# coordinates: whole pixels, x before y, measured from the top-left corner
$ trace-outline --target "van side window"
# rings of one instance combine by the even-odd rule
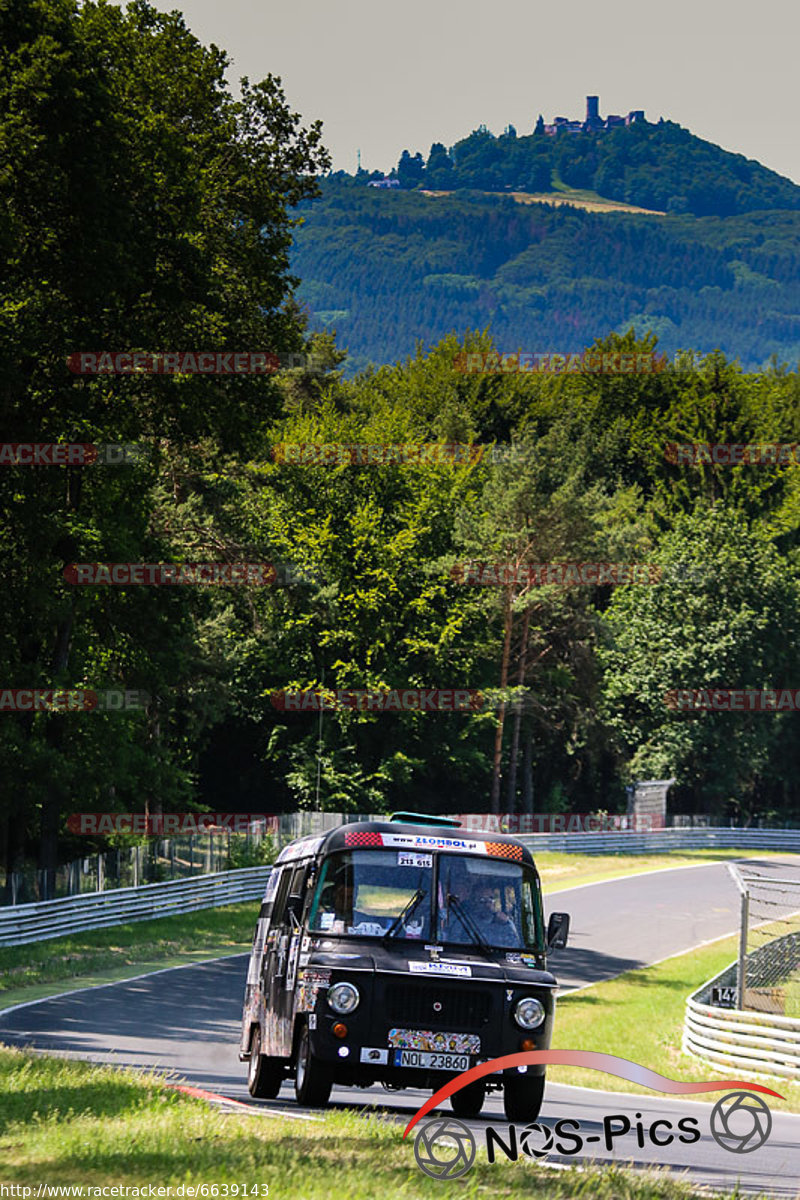
[[[289,888],[290,882],[294,873],[291,867],[288,867],[283,870],[277,889],[275,899],[273,904],[270,928],[274,930],[279,927],[284,923],[286,904],[289,893]]]
[[[309,863],[304,863],[296,867],[292,876],[291,883],[288,894],[288,898],[300,895],[305,902],[306,888],[306,881],[309,869]]]

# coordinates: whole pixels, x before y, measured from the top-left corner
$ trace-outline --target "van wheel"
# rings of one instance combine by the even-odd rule
[[[478,1080],[468,1085],[457,1092],[452,1094],[450,1098],[451,1107],[456,1116],[469,1119],[476,1117],[480,1114],[485,1100],[486,1086],[484,1080]]]
[[[297,1102],[303,1106],[314,1107],[325,1107],[328,1102],[333,1082],[333,1074],[331,1066],[314,1057],[311,1051],[308,1027],[304,1024],[301,1035],[297,1055],[295,1086]]]
[[[278,1095],[284,1076],[284,1067],[283,1060],[264,1056],[261,1052],[261,1031],[257,1025],[252,1034],[247,1084],[250,1095],[256,1098],[273,1099]]]
[[[545,1084],[545,1076],[531,1076],[526,1073],[508,1077],[504,1083],[504,1112],[508,1121],[514,1123],[537,1121],[542,1104]]]

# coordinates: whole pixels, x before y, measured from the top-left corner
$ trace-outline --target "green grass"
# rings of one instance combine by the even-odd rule
[[[671,1078],[686,1081],[739,1077],[736,1067],[721,1071],[680,1052],[686,999],[693,991],[736,959],[738,937],[732,936],[648,968],[631,971],[563,998],[557,1008],[553,1041],[553,1048],[597,1050],[637,1062]],[[597,1089],[658,1095],[649,1089],[600,1072],[564,1067],[548,1068],[549,1080]],[[768,1096],[769,1108],[800,1112],[800,1084],[766,1077],[761,1081],[786,1097],[784,1102]],[[714,1094],[697,1100],[719,1098]]]
[[[414,1163],[412,1138],[402,1141],[402,1127],[381,1116],[363,1117],[354,1112],[329,1112],[310,1122],[272,1116],[226,1114],[167,1088],[153,1076],[30,1054],[0,1046],[0,1091],[6,1124],[0,1133],[1,1182],[22,1185],[127,1185],[267,1184],[271,1200],[376,1200],[406,1200],[453,1195],[452,1186],[425,1177]],[[627,1173],[617,1168],[552,1171],[531,1160],[489,1165],[482,1150],[473,1169],[457,1183],[459,1197],[527,1197],[533,1200],[684,1200],[693,1194],[687,1186],[667,1177]]]
[[[259,902],[252,902],[85,932],[30,945],[0,948],[0,1011],[15,1004],[46,997],[70,989],[118,981],[146,972],[250,950]],[[671,867],[733,859],[748,854],[743,850],[699,850],[646,855],[579,855],[551,852],[536,855],[545,892]]]

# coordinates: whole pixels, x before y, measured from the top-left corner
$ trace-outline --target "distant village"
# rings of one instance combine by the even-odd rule
[[[637,123],[647,123],[644,110],[632,110],[625,116],[617,115],[599,116],[599,96],[588,95],[586,99],[586,115],[584,120],[571,120],[562,116],[556,116],[551,124],[546,124],[540,115],[533,132],[552,137],[560,136],[566,134],[596,133],[630,125]],[[383,179],[370,181],[366,186],[381,189],[400,188],[400,180],[385,175]]]

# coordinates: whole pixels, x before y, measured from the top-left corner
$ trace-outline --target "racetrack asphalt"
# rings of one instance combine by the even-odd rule
[[[247,955],[169,969],[138,978],[49,998],[0,1012],[0,1041],[97,1062],[158,1069],[177,1079],[269,1111],[303,1112],[294,1106],[292,1085],[286,1083],[276,1101],[253,1101],[245,1091],[245,1065],[238,1061],[239,1030]],[[710,1110],[723,1093],[713,1093],[710,1102],[613,1092],[613,1079],[606,1090],[591,1090],[548,1083],[540,1121],[547,1127],[565,1118],[576,1120],[586,1143],[580,1153],[548,1153],[548,1161],[567,1163],[594,1160],[665,1166],[717,1191],[730,1191],[738,1181],[743,1190],[785,1197],[800,1195],[800,1115],[774,1112],[770,1140],[750,1154],[735,1154],[719,1146],[709,1133]],[[720,863],[659,871],[560,891],[545,896],[546,911],[570,911],[572,922],[569,947],[551,955],[549,964],[566,992],[660,960],[738,930],[739,894],[725,865]],[[388,1093],[383,1088],[357,1089],[336,1087],[331,1102],[337,1106],[380,1109],[405,1124],[430,1093],[419,1089]],[[655,1119],[676,1121],[691,1115],[700,1119],[701,1141],[654,1146],[646,1136],[641,1148],[634,1133],[638,1119],[647,1131]],[[481,1145],[489,1123],[502,1133],[505,1126],[499,1094],[489,1095],[481,1118],[467,1122]],[[632,1129],[606,1149],[603,1121],[613,1115],[629,1119]],[[778,875],[785,864],[800,868],[798,856],[743,860]],[[708,1072],[698,1063],[697,1080],[708,1078]],[[564,1138],[560,1144],[570,1151],[575,1144]],[[780,1093],[780,1082],[763,1080]],[[597,1049],[602,1049],[602,1030],[598,1030]],[[546,1131],[541,1131],[538,1144],[545,1145]]]

